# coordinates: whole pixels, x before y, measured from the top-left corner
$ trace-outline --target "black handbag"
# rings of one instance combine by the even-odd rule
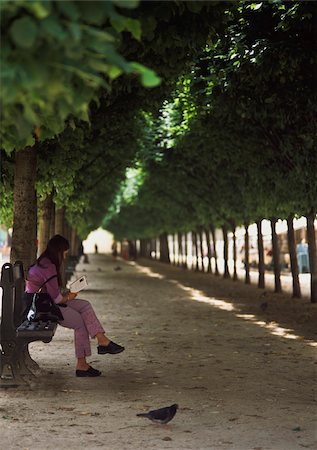
[[[41,291],[44,285],[49,281],[58,275],[53,275],[44,282],[40,287],[37,292],[33,293],[29,293],[25,292],[23,300],[26,306],[23,314],[22,321],[26,319],[33,322],[45,321],[58,322],[64,319],[62,314],[58,306],[54,302],[50,295]]]

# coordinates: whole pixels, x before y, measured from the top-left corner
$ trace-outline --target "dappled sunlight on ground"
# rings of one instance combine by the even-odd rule
[[[134,262],[130,262],[130,266],[131,265],[135,266],[138,271],[152,278],[163,279],[165,279],[165,276],[162,275],[152,271],[151,269],[146,267],[142,267],[138,265]]]
[[[236,317],[237,317],[267,330],[273,335],[287,339],[296,340],[301,340],[306,344],[312,347],[317,347],[317,342],[312,340],[305,339],[301,336],[295,334],[294,330],[282,327],[279,323],[270,321],[270,322],[261,321],[255,314],[242,314],[240,310],[233,303],[228,300],[221,300],[211,296],[207,296],[201,291],[184,285],[176,280],[170,279],[168,281],[187,293],[190,299],[196,301],[206,303],[218,309],[234,313]],[[148,267],[140,266],[134,262],[132,263],[138,271],[152,278],[164,279],[166,277],[154,271]]]
[[[191,299],[197,301],[207,303],[219,309],[221,309],[227,311],[233,311],[236,309],[233,304],[227,301],[221,300],[219,300],[213,297],[208,297],[204,295],[201,291],[191,288],[185,286],[177,282],[176,286],[185,291],[189,293]]]

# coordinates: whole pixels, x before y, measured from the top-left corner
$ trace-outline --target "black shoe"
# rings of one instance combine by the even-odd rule
[[[107,346],[98,346],[97,348],[98,354],[108,354],[106,353],[112,354],[116,354],[120,353],[125,350],[125,348],[111,341],[110,342]]]
[[[101,375],[101,373],[99,370],[95,369],[90,366],[89,366],[88,370],[76,370],[76,377],[96,377]]]

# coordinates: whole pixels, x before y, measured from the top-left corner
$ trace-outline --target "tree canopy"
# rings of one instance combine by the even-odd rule
[[[4,113],[1,123],[2,151],[1,217],[9,224],[11,220],[14,154],[25,147],[38,142],[37,193],[40,200],[52,193],[56,207],[66,207],[68,221],[82,237],[102,223],[119,238],[138,238],[155,236],[163,232],[186,231],[202,225],[250,221],[273,216],[283,218],[291,214],[304,214],[316,205],[316,90],[313,85],[316,63],[314,26],[314,3],[278,1],[261,2],[122,1],[30,1],[2,2],[1,103]]]

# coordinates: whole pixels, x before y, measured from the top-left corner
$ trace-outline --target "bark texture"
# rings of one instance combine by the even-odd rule
[[[223,225],[222,228],[224,244],[223,254],[224,260],[224,275],[223,273],[224,278],[230,278],[230,276],[228,264],[228,230],[226,225]]]
[[[160,260],[161,262],[170,263],[169,249],[168,244],[168,239],[166,231],[165,233],[163,233],[159,236],[160,248]]]
[[[63,207],[61,208],[56,210],[55,215],[55,234],[58,234],[64,236],[66,231],[65,224],[65,208]]]
[[[256,222],[257,228],[257,232],[258,254],[258,287],[261,288],[265,288],[265,272],[264,251],[263,241],[262,226],[262,220],[257,220]]]
[[[278,243],[278,239],[276,231],[276,225],[277,219],[275,218],[271,218],[272,241],[273,261],[274,272],[275,282],[275,292],[279,294],[282,290],[281,286],[280,271],[280,252]]]
[[[294,217],[292,215],[287,218],[287,222],[288,230],[287,228],[288,247],[290,258],[292,276],[293,294],[292,293],[293,298],[301,298],[301,292],[299,280],[299,271],[296,250],[295,238],[293,222]]]
[[[48,241],[52,236],[50,235],[51,229],[52,214],[54,213],[52,195],[50,195],[41,203],[40,208],[39,226],[38,235],[38,254],[40,255],[45,249]]]
[[[18,260],[22,261],[25,272],[27,271],[29,266],[35,261],[37,253],[37,200],[35,187],[37,158],[36,146],[32,146],[16,152],[15,161],[14,184],[14,212],[13,223],[12,244],[10,258],[11,262]]]
[[[219,272],[217,258],[216,242],[216,238],[215,227],[212,225],[210,225],[210,230],[212,235],[213,245],[213,253],[215,264],[215,275],[219,276]]]
[[[249,253],[249,223],[247,222],[244,223],[245,229],[245,263],[244,261],[245,267],[245,282],[246,284],[250,284],[250,272]]]

